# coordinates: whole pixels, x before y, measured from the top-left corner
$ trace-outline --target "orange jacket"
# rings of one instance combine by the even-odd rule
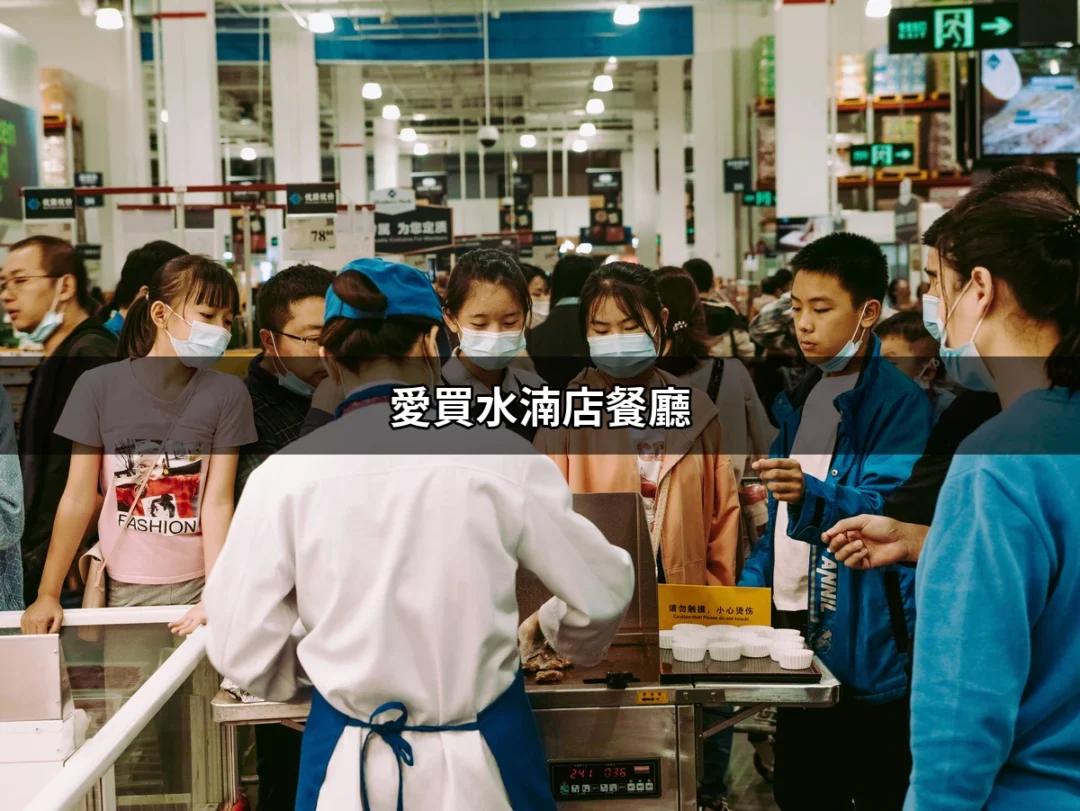
[[[666,581],[673,584],[734,586],[735,582],[736,552],[739,539],[740,504],[730,458],[724,451],[717,409],[705,393],[691,388],[691,427],[667,430],[655,510],[660,526],[654,528],[654,549],[658,533]],[[626,428],[540,428],[533,445],[556,462],[574,493],[640,492],[640,479],[632,437]],[[607,389],[607,381],[596,369],[588,368],[571,383],[569,388]],[[666,385],[685,387],[673,375],[657,370]]]

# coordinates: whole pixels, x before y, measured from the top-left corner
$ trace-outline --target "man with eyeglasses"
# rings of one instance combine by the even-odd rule
[[[25,598],[29,605],[36,597],[57,510],[67,478],[73,443],[53,433],[56,423],[79,376],[90,368],[116,360],[116,340],[99,319],[90,316],[96,305],[89,294],[88,275],[83,261],[69,242],[53,237],[35,235],[12,246],[0,272],[0,300],[16,331],[25,334],[27,341],[43,347],[44,360],[34,371],[26,394],[18,440],[26,521],[21,541]]]

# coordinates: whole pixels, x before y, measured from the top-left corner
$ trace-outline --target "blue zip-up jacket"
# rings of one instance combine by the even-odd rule
[[[908,654],[899,651],[892,624],[885,584],[886,570],[858,571],[837,563],[820,536],[840,519],[862,514],[880,514],[886,497],[909,476],[915,461],[921,455],[932,426],[932,407],[924,391],[880,355],[880,342],[875,335],[855,387],[833,400],[841,416],[827,481],[805,476],[805,499],[798,505],[789,505],[788,537],[811,544],[807,640],[825,664],[857,698],[881,703],[902,697],[908,688]],[[770,457],[789,457],[808,395],[823,373],[814,368],[798,386],[778,397],[773,410],[781,431],[770,449]],[[769,529],[747,562],[738,585],[772,587],[777,500],[769,494]],[[913,570],[896,566],[907,636],[913,635],[915,615]]]

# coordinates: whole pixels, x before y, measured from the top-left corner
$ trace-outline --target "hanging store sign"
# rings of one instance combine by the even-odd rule
[[[103,172],[79,172],[75,174],[75,188],[99,188],[104,185]],[[77,195],[77,206],[80,208],[99,208],[104,207],[104,197],[101,195]]]
[[[376,214],[395,215],[413,211],[416,207],[417,194],[413,189],[390,188],[373,191],[371,201],[374,205]]]
[[[286,184],[286,217],[304,217],[334,215],[337,211],[337,191],[334,183],[314,183],[310,184]]]
[[[770,208],[776,206],[776,192],[773,190],[756,190],[743,193],[743,205],[747,207],[763,207]]]
[[[102,246],[98,244],[79,244],[75,246],[76,252],[82,259],[87,270],[88,277],[90,281],[96,283],[100,278],[102,251]]]
[[[708,625],[721,624],[754,626],[771,624],[771,589],[765,588],[673,585],[661,584],[658,588],[659,630],[670,630],[677,624],[683,623]]]
[[[724,193],[741,193],[751,189],[753,185],[752,181],[751,162],[749,158],[724,159]]]
[[[965,51],[1020,47],[1019,4],[1014,2],[955,6],[918,6],[893,9],[889,15],[889,54],[898,54]]]
[[[335,216],[323,217],[290,218],[286,222],[287,243],[290,252],[317,251],[331,251],[336,250],[336,220]]]
[[[413,173],[412,178],[412,185],[416,200],[426,201],[428,205],[442,206],[446,205],[447,191],[447,178],[445,172]]]
[[[586,240],[594,245],[621,245],[626,243],[626,232],[624,224],[622,206],[622,172],[617,170],[603,169],[588,169],[587,174],[590,203],[590,224]]]
[[[382,214],[376,208],[375,217],[375,249],[377,254],[402,254],[449,245],[453,241],[452,212],[450,208],[431,206],[420,206],[411,211],[395,214]]]
[[[24,220],[74,220],[76,216],[74,190],[70,188],[23,188]]]
[[[500,208],[500,231],[531,231],[533,227],[532,199],[533,193],[533,175],[514,173],[512,183],[512,189],[506,189],[506,176],[500,173],[499,180],[500,196],[503,202]]]
[[[856,145],[850,148],[850,166],[855,167],[886,167],[910,165],[914,160],[915,148],[913,143],[876,143],[872,144]]]
[[[902,195],[896,204],[894,211],[895,239],[897,244],[913,244],[917,242],[919,237],[918,219],[919,209],[919,202],[917,198],[911,196],[905,201]]]

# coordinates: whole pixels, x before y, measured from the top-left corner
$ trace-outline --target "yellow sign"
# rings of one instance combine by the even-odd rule
[[[669,691],[665,690],[644,690],[637,692],[637,704],[648,705],[664,705],[669,703]]]
[[[659,623],[660,630],[671,630],[674,625],[684,623],[707,625],[771,625],[771,589],[763,588],[673,585],[658,585]]]

